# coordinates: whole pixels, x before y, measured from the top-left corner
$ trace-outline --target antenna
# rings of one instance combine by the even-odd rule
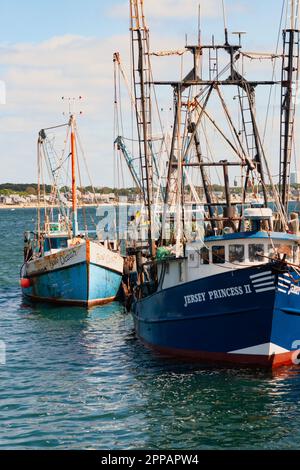
[[[292,30],[295,29],[295,0],[291,0],[291,28]]]
[[[286,22],[287,28],[290,23],[290,29],[293,30],[297,30],[298,28],[299,5],[299,0],[287,0],[286,5]]]
[[[201,6],[199,2],[198,9],[198,46],[202,45],[201,44]]]
[[[77,98],[73,97],[74,98],[68,97],[64,97],[63,95],[62,99],[63,101],[68,102],[68,112],[63,112],[64,117],[65,116],[67,115],[70,117],[76,115],[76,107],[77,103],[81,101],[83,99],[81,95]],[[80,111],[79,114],[82,115],[83,113],[84,112]]]
[[[234,35],[237,35],[239,39],[239,45],[241,48],[242,44],[242,35],[248,34],[244,31],[236,31],[231,33]]]
[[[225,40],[225,44],[228,45],[228,34],[227,21],[226,8],[225,4],[225,0],[222,0],[223,19],[224,24]]]

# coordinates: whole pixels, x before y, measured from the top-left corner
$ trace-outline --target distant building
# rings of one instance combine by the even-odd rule
[[[8,196],[4,196],[0,195],[0,203],[3,204],[8,205],[12,205],[13,203],[13,202],[12,198]]]
[[[300,184],[300,171],[296,171],[298,172],[293,172],[291,173],[290,182],[292,184]]]
[[[116,199],[116,197],[114,193],[109,193],[111,194],[104,194],[100,195],[100,201],[103,203],[110,203],[115,201]]]
[[[26,204],[27,200],[25,197],[23,197],[16,195],[12,195],[11,197],[13,201],[13,203],[18,204]]]

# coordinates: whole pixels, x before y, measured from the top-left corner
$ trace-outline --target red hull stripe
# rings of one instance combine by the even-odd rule
[[[34,302],[39,302],[43,303],[44,302],[56,304],[67,305],[73,305],[85,307],[90,307],[107,304],[116,300],[116,297],[112,297],[103,299],[98,299],[86,301],[81,300],[63,299],[45,298],[35,297],[35,296],[24,293],[25,297],[29,299]]]
[[[235,364],[239,366],[243,365],[248,366],[260,366],[274,369],[275,368],[283,366],[297,365],[299,361],[297,356],[300,354],[300,350],[291,351],[286,353],[274,354],[272,356],[256,355],[233,354],[201,351],[181,350],[177,349],[157,346],[147,343],[142,338],[141,340],[146,347],[155,351],[164,356],[181,359],[188,359],[194,362],[199,361],[215,362],[221,364]]]

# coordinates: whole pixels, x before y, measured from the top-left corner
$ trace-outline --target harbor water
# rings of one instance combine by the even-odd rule
[[[198,364],[191,365],[165,359],[145,349],[134,337],[132,319],[118,303],[86,310],[81,308],[26,304],[22,298],[18,282],[22,258],[24,229],[33,228],[36,213],[34,209],[0,210],[1,263],[0,268],[0,342],[5,351],[0,370],[0,449],[246,449],[295,449],[300,447],[300,368],[284,369],[274,372],[252,369],[219,368]]]

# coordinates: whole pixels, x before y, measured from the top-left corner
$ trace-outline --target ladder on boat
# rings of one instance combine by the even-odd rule
[[[257,150],[253,125],[253,120],[252,113],[253,111],[251,107],[250,100],[249,95],[245,91],[239,89],[239,98],[241,111],[242,121],[242,133],[243,133],[249,158],[254,159],[257,153]]]
[[[139,142],[141,183],[145,202],[153,203],[153,160],[152,149],[151,102],[151,71],[149,49],[149,34],[148,29],[145,23],[142,0],[131,0],[131,25],[134,88],[135,95],[138,138]]]
[[[62,167],[64,160],[64,155],[59,156],[56,151],[54,147],[54,143],[53,139],[50,139],[45,133],[41,138],[40,145],[42,145],[44,154],[51,174],[53,179],[53,185],[54,191],[52,191],[53,198],[56,194],[60,202],[61,207],[62,215],[66,217],[67,215],[66,209],[68,202],[61,192],[61,189],[65,184],[62,177]]]

